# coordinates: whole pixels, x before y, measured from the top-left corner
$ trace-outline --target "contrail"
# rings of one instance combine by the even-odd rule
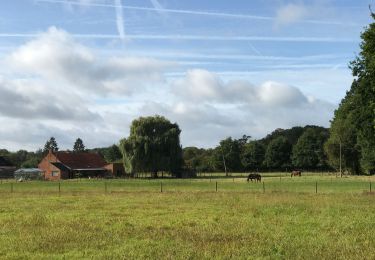
[[[190,10],[174,9],[170,9],[164,8],[159,4],[162,7],[156,8],[156,6],[152,7],[128,6],[121,6],[122,9],[140,10],[147,11],[153,11],[171,13],[186,14],[193,15],[214,16],[228,18],[244,19],[261,20],[266,20],[273,21],[277,18],[270,16],[263,16],[251,15],[239,14],[216,12],[198,11]],[[303,23],[328,25],[347,26],[357,26],[360,24],[352,23],[347,23],[335,21],[308,20],[302,20],[298,23]],[[38,2],[42,2],[63,4],[78,5],[82,5],[82,3],[77,2],[73,1],[59,0],[35,0]],[[113,5],[109,4],[91,3],[87,3],[86,6],[100,7],[113,8],[117,8],[118,6],[117,4]]]
[[[123,11],[123,7],[121,1],[122,0],[115,0],[116,19],[117,28],[119,35],[119,37],[123,40],[125,40],[125,33],[124,24]]]
[[[216,36],[194,35],[179,35],[173,34],[169,35],[153,34],[127,34],[126,38],[130,39],[151,40],[179,40],[202,41],[242,41],[275,42],[319,42],[342,43],[357,43],[360,41],[357,39],[345,38],[323,37],[274,37],[252,36]],[[70,34],[73,36],[71,37],[80,38],[107,39],[118,39],[121,37],[119,35],[107,34]],[[41,35],[41,33],[0,33],[0,38],[28,38],[37,37]]]
[[[164,7],[157,1],[159,0],[150,0],[152,4],[156,10],[164,10]]]
[[[260,56],[263,56],[261,52],[256,48],[255,47],[252,43],[249,43],[250,46],[253,51],[254,52]]]

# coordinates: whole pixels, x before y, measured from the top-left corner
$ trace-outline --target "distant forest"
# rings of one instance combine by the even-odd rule
[[[212,149],[201,149],[194,147],[187,147],[183,149],[183,157],[185,166],[200,172],[226,172],[259,171],[288,171],[294,168],[315,171],[315,170],[324,171],[333,170],[329,165],[327,157],[324,151],[324,143],[329,139],[329,129],[316,126],[306,126],[304,127],[294,127],[290,129],[277,129],[263,139],[257,140],[252,140],[251,137],[245,135],[239,139],[227,138],[221,141],[218,146]]]

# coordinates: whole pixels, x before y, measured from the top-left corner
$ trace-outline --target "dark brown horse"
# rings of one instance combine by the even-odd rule
[[[301,177],[301,171],[299,170],[294,170],[293,172],[292,170],[291,177],[296,176],[297,176]]]
[[[256,173],[250,173],[248,176],[247,181],[248,183],[250,179],[252,181],[255,180],[257,182],[261,182],[261,175]]]

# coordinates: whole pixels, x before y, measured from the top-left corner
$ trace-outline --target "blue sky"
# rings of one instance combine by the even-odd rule
[[[161,114],[178,123],[182,129],[182,144],[211,147],[227,136],[238,137],[245,133],[259,139],[276,128],[285,128],[297,125],[314,124],[328,126],[334,110],[349,88],[352,80],[347,64],[359,52],[360,32],[371,21],[368,6],[372,1],[362,0],[301,0],[235,1],[119,0],[17,0],[0,2],[0,124],[8,126],[0,130],[1,149],[37,149],[51,136],[55,136],[63,149],[70,149],[76,137],[82,137],[88,147],[109,145],[128,135],[130,122],[140,115]]]

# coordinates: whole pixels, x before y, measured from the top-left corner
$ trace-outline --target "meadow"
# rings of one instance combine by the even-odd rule
[[[195,179],[81,180],[73,180],[60,182],[27,182],[19,183],[4,181],[0,184],[0,259],[198,259],[375,259],[375,193],[370,191],[370,183],[375,181],[375,177],[357,177],[337,178],[333,175],[309,174],[294,178],[281,173],[263,174],[262,183],[247,183],[240,173],[226,178],[221,174],[203,176]]]

